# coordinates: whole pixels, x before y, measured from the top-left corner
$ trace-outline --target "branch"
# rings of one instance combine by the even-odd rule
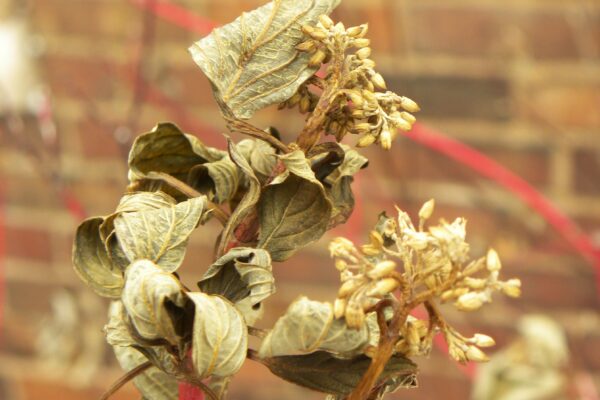
[[[289,153],[290,151],[289,147],[287,146],[275,137],[264,131],[242,120],[233,117],[225,116],[224,117],[227,123],[228,128],[233,132],[237,132],[251,136],[267,142],[277,149],[284,153]]]
[[[129,371],[120,378],[101,396],[99,400],[107,400],[123,386],[131,380],[153,366],[152,362],[146,361],[133,369]]]

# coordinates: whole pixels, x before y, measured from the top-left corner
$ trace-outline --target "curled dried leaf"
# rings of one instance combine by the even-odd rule
[[[193,332],[192,359],[195,371],[199,378],[204,378],[210,376],[225,377],[235,374],[241,367],[246,357],[248,345],[247,329],[242,315],[230,302],[220,296],[208,295],[196,292],[187,294],[194,304],[195,310]]]
[[[239,181],[238,170],[235,164],[227,156],[220,160],[195,166],[190,171],[187,179],[188,184],[200,192],[209,195],[212,201],[218,203],[222,203],[231,199],[235,194],[238,188]]]
[[[294,94],[300,85],[315,73],[317,68],[309,66],[310,55],[299,51],[295,47],[305,39],[301,26],[316,23],[319,15],[328,13],[338,4],[340,0],[274,0],[263,6],[242,15],[231,23],[216,29],[209,35],[190,47],[192,57],[212,83],[215,96],[226,114],[232,113],[236,118],[248,119],[258,110],[272,104],[283,102]]]

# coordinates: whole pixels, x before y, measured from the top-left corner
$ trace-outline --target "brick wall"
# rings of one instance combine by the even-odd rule
[[[157,19],[145,35],[153,40],[141,47],[145,15],[126,0],[31,0],[27,2],[0,0],[0,20],[16,14],[27,21],[33,33],[26,50],[35,50],[39,78],[51,100],[57,132],[56,141],[44,141],[37,123],[29,117],[11,135],[7,134],[8,119],[4,116],[0,150],[0,181],[4,235],[2,266],[6,285],[0,349],[0,398],[12,400],[96,398],[120,373],[99,332],[104,322],[104,302],[90,295],[71,271],[70,256],[72,236],[79,219],[67,211],[61,198],[62,186],[71,190],[89,215],[103,215],[114,209],[126,182],[125,150],[135,134],[149,130],[157,121],[172,120],[212,145],[223,145],[225,140],[211,132],[224,130],[205,78],[185,50],[199,36]],[[600,2],[593,0],[449,0],[344,0],[334,16],[348,25],[369,22],[375,60],[391,88],[416,100],[422,107],[420,120],[480,150],[527,180],[582,226],[600,247]],[[414,213],[422,202],[433,196],[438,200],[437,217],[466,216],[474,255],[483,254],[489,244],[500,251],[508,275],[520,275],[524,285],[522,301],[500,299],[477,315],[467,316],[450,312],[451,320],[468,333],[482,331],[497,335],[501,347],[515,335],[514,322],[522,313],[543,312],[557,319],[568,332],[574,370],[588,372],[600,388],[600,321],[593,268],[538,216],[511,194],[460,165],[404,138],[389,152],[369,148],[370,166],[357,180],[356,191],[361,201],[351,226],[368,228],[382,209],[392,212],[394,203]],[[269,301],[264,326],[269,326],[288,303],[301,293],[330,301],[338,279],[324,248],[334,233],[361,239],[361,234],[342,227],[285,264],[276,266],[278,293]],[[442,355],[438,353],[421,362],[421,388],[397,395],[405,399],[466,399],[471,383]],[[269,375],[263,367],[248,362],[233,386],[232,399],[320,398],[284,383]],[[262,3],[257,0],[177,0],[179,4],[222,24]],[[211,259],[210,233],[195,234],[182,275],[191,281]],[[257,114],[256,125],[277,125],[288,138],[302,123],[300,117],[268,109]],[[54,337],[69,343],[59,353],[42,355],[37,349],[41,332],[56,332]],[[70,326],[55,305],[73,308],[78,324]],[[127,386],[115,399],[137,398],[133,387]],[[142,55],[141,75],[149,86],[141,86],[136,78],[138,56]],[[133,104],[136,97],[144,99],[140,107]],[[216,224],[207,228],[216,235]]]

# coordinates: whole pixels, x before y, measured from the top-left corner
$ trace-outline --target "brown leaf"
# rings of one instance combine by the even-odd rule
[[[78,228],[75,237],[72,259],[75,271],[80,278],[98,294],[104,297],[115,298],[119,298],[124,284],[123,272],[112,264],[100,235],[100,226],[105,219],[101,217],[95,217],[83,221]]]
[[[314,25],[321,14],[329,14],[340,0],[275,0],[248,13],[244,13],[232,23],[216,29],[209,35],[190,47],[192,57],[212,83],[216,98],[226,114],[232,113],[237,118],[246,119],[251,117],[256,111],[269,105],[282,102],[292,96],[303,82],[315,73],[317,69],[308,66],[310,54],[299,52],[295,47],[305,39],[300,27],[307,24]]]
[[[208,195],[211,200],[218,204],[223,203],[231,199],[237,192],[239,182],[238,169],[234,163],[227,156],[220,160],[213,162],[197,165],[191,169],[188,175],[187,181],[189,185],[200,192]]]

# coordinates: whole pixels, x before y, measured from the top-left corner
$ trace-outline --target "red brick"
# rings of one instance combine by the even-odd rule
[[[572,58],[577,59],[579,55],[578,43],[576,42],[572,24],[567,20],[568,16],[564,13],[557,13],[548,11],[528,14],[519,19],[519,27],[522,31],[525,37],[528,52],[537,58],[546,59]]]
[[[572,178],[577,192],[586,195],[600,195],[600,151],[586,150],[581,149],[574,153],[573,160],[575,166]]]
[[[371,41],[371,46],[374,51],[372,58],[377,59],[377,55],[384,55],[398,49],[403,47],[404,38],[402,34],[402,22],[395,16],[392,4],[389,2],[374,1],[367,3],[358,3],[351,6],[346,6],[342,3],[332,14],[333,21],[342,21],[346,27],[355,26],[365,23],[369,23],[369,30],[367,36]]]
[[[78,130],[80,135],[80,141],[82,148],[83,155],[92,159],[119,158],[125,165],[126,159],[127,149],[122,149],[116,141],[114,134],[115,124],[105,123],[88,119],[79,122]]]
[[[41,229],[25,228],[13,226],[5,226],[6,248],[6,254],[13,257],[38,260],[39,261],[50,261],[52,257],[52,250],[50,244],[50,237],[48,232]],[[43,226],[42,222],[40,221],[41,226]]]

